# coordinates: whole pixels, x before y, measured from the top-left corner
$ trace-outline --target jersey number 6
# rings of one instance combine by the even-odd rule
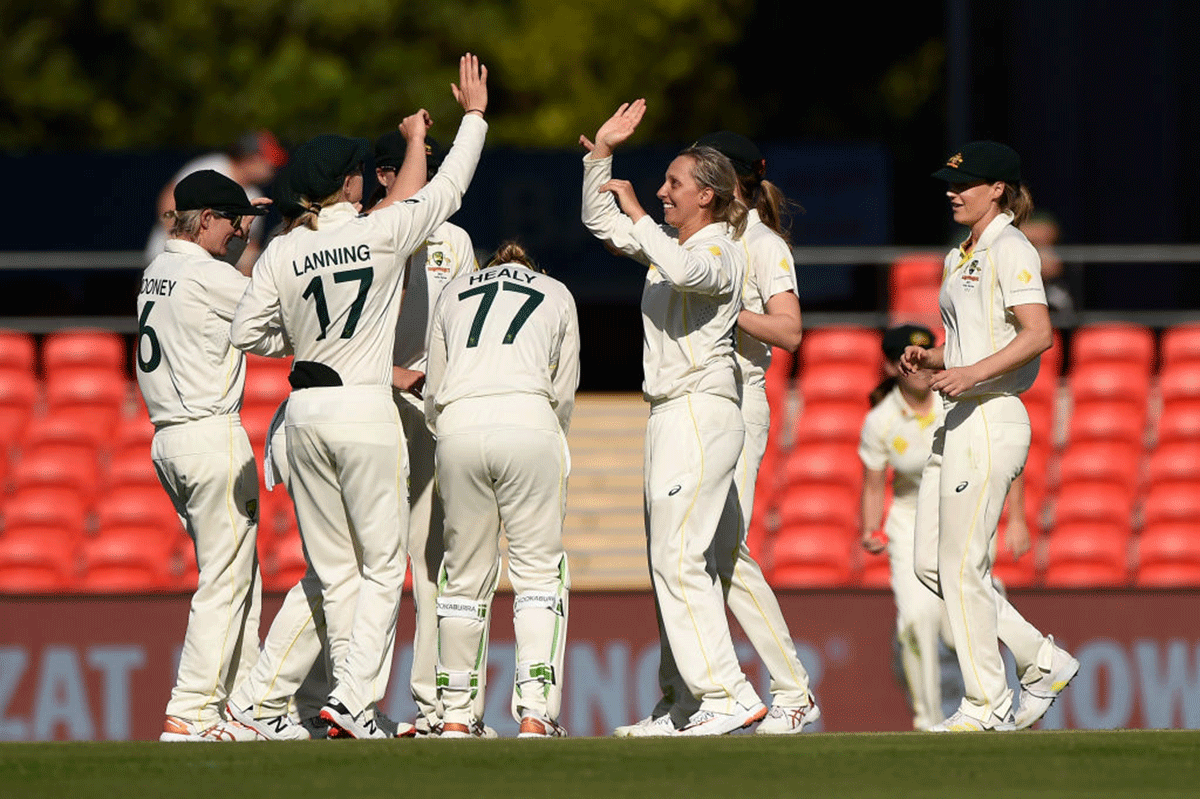
[[[474,317],[466,345],[467,348],[477,347],[484,323],[499,289],[497,283],[490,283],[459,293],[458,299],[463,300],[476,295],[484,295]],[[527,294],[528,298],[518,310],[508,328],[502,342],[504,344],[512,344],[517,334],[535,309],[544,299],[543,293],[523,285],[504,282],[502,290]]]

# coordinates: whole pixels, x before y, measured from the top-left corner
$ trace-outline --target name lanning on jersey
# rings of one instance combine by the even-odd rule
[[[530,270],[501,268],[497,270],[491,269],[470,274],[468,284],[472,285],[502,278],[507,278],[528,283],[532,283],[537,275]]]
[[[164,278],[143,278],[141,282],[140,294],[148,294],[160,296],[171,296],[177,281]]]
[[[353,246],[338,247],[309,253],[304,256],[303,267],[297,260],[293,260],[293,269],[295,276],[300,276],[307,272],[330,266],[338,266],[346,264],[370,261],[371,254],[370,248],[366,243]]]

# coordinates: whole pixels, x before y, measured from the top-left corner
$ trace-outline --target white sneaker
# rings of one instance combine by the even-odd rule
[[[711,736],[727,734],[746,727],[763,719],[767,714],[767,708],[759,701],[752,706],[748,707],[738,703],[733,713],[722,713],[703,709],[693,714],[686,725],[679,730],[678,734],[684,736]]]
[[[781,735],[796,734],[802,732],[804,727],[817,721],[822,714],[810,695],[808,704],[801,706],[784,706],[773,704],[765,719],[760,723],[755,732],[762,735]]]
[[[1057,697],[1077,674],[1080,667],[1079,661],[1061,648],[1053,644],[1053,637],[1049,636],[1049,641],[1054,648],[1048,669],[1038,669],[1039,675],[1036,680],[1027,684],[1023,682],[1020,690],[1018,708],[1015,718],[1015,727],[1019,730],[1026,729],[1042,718]]]
[[[518,738],[549,738],[568,737],[565,729],[549,718],[536,714],[527,714],[522,717],[518,734]]]
[[[203,735],[206,740],[217,742],[237,742],[265,740],[264,736],[260,735],[256,730],[237,721],[230,720],[220,722],[207,730]]]
[[[211,739],[205,738],[204,734],[212,727],[203,727],[196,723],[187,721],[176,716],[166,716],[164,723],[163,730],[159,738],[159,742],[212,742]]]
[[[312,737],[309,731],[305,727],[291,719],[286,713],[277,716],[264,718],[255,718],[252,707],[239,708],[231,701],[226,708],[227,714],[238,724],[255,732],[261,739],[270,740],[308,740]]]
[[[938,724],[931,726],[928,731],[935,733],[960,732],[978,732],[991,731],[1002,732],[1016,729],[1013,713],[1010,707],[1009,712],[1002,718],[993,713],[988,721],[981,721],[964,713],[961,709],[957,711],[949,718]]]
[[[379,727],[369,708],[354,715],[342,702],[331,698],[320,712],[320,717],[329,723],[329,737],[358,739],[375,738],[388,738],[393,737]]]
[[[613,735],[617,737],[663,737],[677,734],[677,729],[669,712],[660,716],[649,716],[633,724],[620,726],[615,729]]]

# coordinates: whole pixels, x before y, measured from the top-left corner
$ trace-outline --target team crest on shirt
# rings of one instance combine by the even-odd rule
[[[963,288],[968,289],[972,289],[979,283],[982,270],[977,259],[973,259],[964,268],[961,278]]]
[[[897,436],[892,443],[892,447],[897,453],[902,454],[908,449],[909,444],[903,437]]]
[[[714,245],[709,247],[710,253],[715,256],[721,256],[721,250],[718,246]]]
[[[440,280],[448,280],[451,270],[447,263],[443,252],[439,250],[430,250],[427,265],[427,269],[433,276]]]
[[[785,272],[790,272],[791,270],[788,260],[785,258],[780,260],[780,265],[781,269]]]
[[[1032,280],[1032,276],[1028,270],[1022,269],[1022,271],[1017,275],[1017,279],[1023,284],[1028,284]]]

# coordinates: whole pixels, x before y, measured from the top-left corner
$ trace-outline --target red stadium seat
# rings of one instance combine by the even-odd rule
[[[1040,355],[1039,378],[1044,372],[1047,377],[1053,378],[1057,386],[1057,379],[1062,373],[1064,347],[1062,333],[1058,330],[1053,330],[1052,345],[1050,349]]]
[[[190,538],[183,536],[176,544],[172,551],[169,570],[167,590],[179,592],[194,592],[197,588],[199,573],[195,553],[194,544]]]
[[[1169,483],[1189,483],[1196,485],[1200,478],[1200,441],[1192,442],[1174,442],[1161,445],[1151,453],[1147,470],[1147,482],[1149,486],[1163,485]]]
[[[1059,485],[1064,486],[1077,482],[1094,482],[1111,484],[1116,490],[1124,492],[1140,484],[1142,449],[1128,442],[1116,441],[1080,441],[1067,447],[1059,463]]]
[[[1056,433],[1054,421],[1053,405],[1049,404],[1043,405],[1030,404],[1027,400],[1026,409],[1030,423],[1031,446],[1047,451],[1051,450],[1056,444]]]
[[[29,373],[33,373],[36,357],[36,350],[32,336],[27,333],[9,330],[0,330],[0,369],[10,369]]]
[[[291,391],[291,386],[288,379],[288,372],[277,368],[265,369],[260,368],[247,370],[243,399],[243,405],[269,405],[274,409],[287,398]]]
[[[126,484],[111,490],[98,500],[96,506],[96,517],[100,535],[105,535],[109,530],[130,527],[153,528],[161,531],[163,535],[174,535],[183,531],[179,517],[171,500],[163,489],[155,486]]]
[[[22,371],[0,370],[0,451],[13,446],[21,436],[32,417],[39,397],[39,384],[32,374]]]
[[[851,543],[840,529],[816,525],[810,526],[783,527],[776,536],[772,550],[771,566],[769,582],[777,587],[828,587],[848,585],[854,577]]]
[[[1124,442],[1140,447],[1144,445],[1145,435],[1145,415],[1134,413],[1126,403],[1091,402],[1074,407],[1070,416],[1067,440],[1070,445],[1085,441],[1117,441]]]
[[[1172,327],[1163,332],[1161,343],[1161,352],[1162,370],[1166,371],[1185,363],[1200,364],[1200,324],[1193,323]]]
[[[246,367],[248,371],[282,371],[285,375],[290,372],[293,359],[291,357],[283,358],[272,358],[248,353],[245,355],[246,361]]]
[[[849,487],[855,493],[861,490],[863,468],[855,447],[849,444],[814,443],[798,443],[786,457],[783,468],[785,485],[803,484],[809,486]]]
[[[1200,363],[1186,362],[1163,370],[1160,374],[1160,380],[1159,385],[1165,409],[1177,402],[1185,401],[1192,402],[1200,400]]]
[[[1154,366],[1155,341],[1153,332],[1146,326],[1118,323],[1106,323],[1082,326],[1073,333],[1071,349],[1073,371],[1085,365],[1097,363],[1119,363],[1133,366],[1148,376]]]
[[[1044,582],[1047,587],[1111,587],[1127,585],[1129,580],[1128,539],[1096,534],[1088,525],[1064,526],[1054,531],[1046,545],[1047,565]]]
[[[1037,443],[1031,445],[1023,472],[1026,482],[1027,491],[1031,491],[1044,495],[1048,486],[1048,477],[1051,452],[1049,445]]]
[[[1146,588],[1175,587],[1200,587],[1200,520],[1189,523],[1166,523],[1149,526],[1142,531],[1138,541],[1138,561],[1135,574],[1135,585]]]
[[[881,350],[881,334],[876,330],[859,327],[832,326],[805,331],[803,336],[800,350],[801,361],[806,367],[830,364],[852,364],[871,367],[878,371],[883,358]]]
[[[94,459],[79,459],[78,453],[68,447],[66,451],[48,445],[40,447],[37,452],[23,456],[15,465],[12,472],[13,490],[19,491],[36,486],[55,486],[73,490],[86,505],[92,502],[99,483],[99,468]]]
[[[144,452],[135,452],[127,451],[115,454],[109,464],[103,483],[107,491],[113,491],[121,487],[136,486],[151,488],[162,492],[161,483],[148,450]]]
[[[857,583],[860,587],[869,588],[891,588],[891,574],[890,561],[886,551],[878,554],[872,554],[860,548],[858,552],[860,566],[858,570],[858,578]]]
[[[129,390],[129,382],[120,374],[96,367],[82,368],[64,368],[51,373],[46,382],[47,415],[74,415],[99,431],[106,439],[110,436],[122,414]]]
[[[298,527],[296,521],[293,503],[283,486],[277,486],[272,491],[260,490],[259,515],[259,537],[282,537],[297,534]]]
[[[772,351],[771,363],[765,374],[765,389],[772,414],[772,418],[782,418],[787,393],[792,383],[792,375],[795,365],[795,356],[785,349],[774,347]],[[772,432],[776,430],[777,425],[772,425]]]
[[[34,487],[15,494],[5,503],[3,509],[4,529],[27,527],[52,527],[78,539],[85,533],[87,516],[85,504],[72,492],[64,492],[58,489],[43,487]]]
[[[103,433],[85,419],[71,414],[55,414],[35,418],[31,420],[18,444],[20,451],[28,453],[45,444],[64,444],[85,447],[91,451],[94,458],[107,440]]]
[[[94,538],[86,539],[81,548],[81,575],[76,584],[77,590],[95,593],[159,592],[171,584],[171,567],[175,546],[174,538],[164,534],[157,528],[124,527],[106,530]]]
[[[1143,372],[1140,365],[1102,362],[1075,366],[1069,378],[1071,394],[1075,409],[1092,402],[1121,403],[1126,405],[1131,413],[1145,420],[1147,411],[1150,384],[1148,372]]]
[[[834,527],[844,531],[844,538],[857,536],[860,497],[850,486],[840,488],[823,485],[811,486],[800,484],[787,486],[780,494],[778,507],[781,528],[808,525],[821,525],[825,528]]]
[[[69,587],[73,581],[76,565],[77,539],[56,527],[30,526],[8,527],[0,538],[0,593],[10,594],[58,592]]]
[[[1177,482],[1149,486],[1142,512],[1142,525],[1148,527],[1165,523],[1192,523],[1200,520],[1200,478],[1190,484]]]
[[[889,273],[889,293],[894,295],[911,286],[941,286],[944,266],[944,255],[931,252],[908,255],[897,259],[891,265]]]
[[[111,438],[111,451],[114,459],[124,456],[138,455],[146,459],[150,458],[152,442],[155,430],[145,413],[133,416],[123,416],[119,418]]]
[[[846,403],[823,402],[806,405],[797,423],[796,437],[797,443],[806,442],[839,442],[857,445],[860,435],[861,427],[868,408],[865,401],[861,404],[856,402]]]
[[[864,416],[869,404],[868,399],[870,393],[880,382],[881,374],[878,368],[872,366],[838,363],[823,365],[806,365],[800,375],[800,389],[806,405],[823,402],[837,402],[856,403],[863,407]]]
[[[1164,408],[1158,419],[1156,434],[1158,446],[1179,442],[1200,442],[1200,401],[1177,400]]]
[[[42,346],[42,368],[47,378],[62,368],[83,366],[98,367],[120,373],[124,372],[127,360],[126,343],[120,335],[110,331],[86,329],[71,329],[50,334],[44,340]]]
[[[272,562],[263,571],[263,588],[270,591],[288,591],[303,577],[307,568],[302,541],[298,533],[293,530],[292,534],[278,538],[274,543],[272,550]]]
[[[939,300],[940,288],[939,283],[929,285],[914,285],[906,287],[891,296],[889,309],[893,315],[909,315],[915,318],[922,319],[929,317],[936,317],[940,320]]]
[[[997,550],[992,569],[993,574],[1007,587],[1030,587],[1037,583],[1037,573],[1034,552],[1037,546],[1037,528],[1029,524],[1031,540],[1031,549],[1018,558],[1014,558],[1008,546],[1007,525],[1002,523],[998,530],[997,541]]]
[[[1134,489],[1132,485],[1125,491],[1115,490],[1113,484],[1100,482],[1074,482],[1062,487],[1054,503],[1053,528],[1056,532],[1061,526],[1074,522],[1099,524],[1104,523],[1121,526],[1126,530],[1130,529],[1133,509]]]

